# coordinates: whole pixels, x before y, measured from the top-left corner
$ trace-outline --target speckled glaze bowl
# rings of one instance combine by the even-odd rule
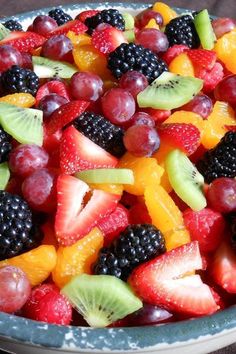
[[[54,354],[60,352],[60,354],[71,353],[75,353],[80,354],[85,353],[96,354],[94,353],[113,354],[121,353],[156,354],[205,354],[224,347],[235,342],[236,334],[236,306],[232,307],[213,315],[191,320],[157,326],[135,327],[130,328],[96,329],[85,327],[59,326],[42,323],[11,315],[5,314],[0,312],[0,349],[7,350],[14,353],[21,354]],[[113,7],[132,13],[140,11],[149,5],[136,1],[135,4],[110,3],[91,3],[63,6],[63,9],[73,15],[85,9]],[[24,28],[27,28],[33,18],[40,14],[47,14],[50,8],[34,11],[14,16],[14,18],[18,20],[22,23]],[[187,10],[179,9],[175,9],[179,12],[187,12]]]

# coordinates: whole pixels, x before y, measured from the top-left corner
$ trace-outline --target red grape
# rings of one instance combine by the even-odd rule
[[[210,115],[213,109],[213,104],[211,98],[204,94],[197,94],[190,102],[185,105],[181,107],[181,111],[182,110],[193,112],[200,115],[205,119]]]
[[[33,65],[32,58],[31,54],[24,52],[21,53],[22,59],[22,65],[21,65],[23,68],[33,70]]]
[[[26,302],[30,294],[31,290],[30,283],[25,273],[20,269],[16,267],[10,266],[7,266],[0,268],[0,311],[8,313],[13,313],[21,309]]]
[[[119,82],[120,89],[121,88],[129,91],[136,100],[136,98],[139,92],[143,91],[148,85],[148,81],[146,77],[141,73],[136,71],[129,71],[122,75],[122,76]]]
[[[221,213],[228,213],[235,212],[236,210],[236,180],[232,178],[229,178],[223,177],[221,178],[215,179],[210,185],[207,191],[207,200],[211,208]]]
[[[172,314],[166,310],[156,306],[145,303],[144,303],[142,308],[139,310],[129,315],[124,319],[128,322],[128,326],[138,326],[155,325],[161,323],[165,323],[169,321],[173,320],[173,314]]]
[[[1,46],[0,47],[0,72],[3,71],[5,71],[11,67],[11,66],[16,65],[21,66],[22,64],[22,58],[21,54],[18,50],[14,48],[10,45],[3,45]]]
[[[230,75],[228,76],[227,76],[221,81],[219,83],[216,87],[214,93],[215,98],[216,100],[223,101],[227,102],[234,107],[236,107],[236,75]]]
[[[71,41],[67,36],[63,35],[54,35],[45,42],[42,47],[42,56],[46,57],[53,60],[58,60],[67,61],[71,62],[73,56],[72,55],[72,50],[73,46]]]
[[[72,76],[70,84],[71,88],[71,92],[74,98],[89,101],[95,101],[102,95],[103,91],[103,82],[99,76],[95,74],[87,72],[79,72],[77,73],[76,73]]]
[[[225,34],[229,32],[235,28],[236,26],[236,21],[230,18],[219,18],[212,21],[212,23],[213,29],[218,40],[218,38],[220,38]]]
[[[44,119],[49,117],[53,112],[61,106],[69,102],[68,101],[66,98],[56,94],[51,94],[44,96],[40,101],[38,107],[39,109],[43,111],[43,115]]]
[[[133,125],[146,125],[152,127],[154,127],[155,126],[155,122],[153,118],[147,113],[143,112],[138,112],[134,114],[129,122],[127,127],[129,127]]]
[[[146,28],[141,30],[136,34],[136,36],[135,43],[143,46],[151,50],[156,53],[164,52],[168,49],[169,45],[169,43],[167,37],[164,33],[159,30],[152,28]]]
[[[137,15],[135,19],[135,23],[136,27],[141,28],[145,27],[151,19],[155,19],[156,23],[161,27],[163,24],[163,18],[161,14],[157,12],[150,9],[146,9]]]
[[[58,27],[57,22],[52,18],[48,16],[44,15],[40,15],[36,17],[33,22],[33,31],[37,33],[43,35],[41,36],[46,36],[48,33],[52,31]]]

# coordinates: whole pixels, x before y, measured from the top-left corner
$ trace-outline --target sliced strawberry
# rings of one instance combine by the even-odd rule
[[[189,49],[189,47],[185,45],[180,44],[176,44],[171,47],[163,54],[162,59],[169,65],[173,59],[182,53],[188,51]]]
[[[200,49],[193,49],[188,51],[187,50],[187,54],[192,63],[195,69],[196,68],[202,68],[207,70],[211,70],[214,66],[216,62],[217,58],[216,52],[210,50]]]
[[[42,36],[34,32],[29,32],[13,31],[6,37],[2,40],[0,41],[0,45],[5,44],[11,45],[12,46],[17,49],[21,52],[30,52],[34,49],[40,47],[44,43],[46,39]]]
[[[168,124],[163,124],[159,127],[158,132],[160,136],[162,142],[168,142],[175,147],[180,149],[187,154],[190,155],[194,153],[200,145],[200,133],[199,129],[195,126],[191,124],[181,123],[172,123]]]
[[[204,82],[203,91],[206,93],[208,93],[214,90],[218,83],[223,79],[224,75],[224,71],[223,66],[219,63],[217,62],[211,70],[202,69],[196,70],[195,69],[195,74],[197,78],[202,79]]]
[[[67,86],[66,85],[66,84],[61,81],[55,80],[51,81],[50,81],[41,86],[37,92],[36,97],[36,106],[38,105],[41,99],[47,95],[52,94],[54,93],[63,97],[70,101],[69,91]]]
[[[72,126],[69,126],[63,133],[60,150],[61,150],[61,169],[63,173],[70,174],[87,169],[101,168],[110,167],[115,167],[119,161],[115,157],[110,154],[86,137]]]
[[[86,32],[88,28],[85,25],[85,24],[78,20],[71,20],[73,21],[69,21],[63,25],[60,26],[55,29],[47,34],[47,38],[49,38],[55,35],[59,35],[63,34],[65,35],[70,31],[74,32],[76,34],[82,34]]]
[[[123,43],[128,43],[123,34],[123,32],[112,26],[108,24],[101,24],[93,31],[92,38],[92,43],[96,49],[97,49],[102,53],[107,54],[113,51]]]
[[[215,301],[209,286],[203,283],[199,275],[184,276],[186,273],[203,268],[203,264],[199,249],[197,242],[193,242],[175,249],[137,267],[130,276],[129,282],[133,289],[143,300],[153,305],[163,307],[167,310],[190,315],[208,315],[217,311],[218,307]]]
[[[86,19],[94,16],[100,12],[99,10],[86,10],[84,11],[83,11],[79,14],[77,15],[75,19],[77,19],[84,23]]]
[[[44,132],[43,145],[44,149],[50,153],[54,151],[54,150],[59,148],[60,142],[62,135],[61,129],[60,131],[59,129],[56,133],[52,134],[49,134],[48,130],[47,132],[47,128],[45,124],[43,127]]]
[[[80,100],[76,100],[78,101],[72,101],[65,104],[60,107],[54,111],[50,117],[46,127],[48,134],[53,134],[71,122],[77,117],[83,113],[89,105],[89,102]]]
[[[83,200],[86,194],[89,190],[89,186],[82,181],[72,176],[62,175],[58,179],[57,187],[58,199],[58,204],[55,223],[55,229],[58,241],[62,245],[68,246],[72,244],[89,233],[93,227],[95,227],[100,220],[111,213],[115,209],[120,196],[102,191],[103,190],[94,190],[90,199],[83,209]]]

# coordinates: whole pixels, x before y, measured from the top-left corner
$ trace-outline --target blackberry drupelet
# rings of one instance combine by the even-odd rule
[[[122,15],[118,10],[114,9],[106,9],[108,10],[103,10],[99,13],[93,16],[88,18],[85,20],[85,24],[88,28],[88,29],[87,33],[91,35],[93,31],[99,24],[104,23],[110,24],[111,26],[115,27],[120,30],[123,31],[125,30],[125,23],[124,19]]]
[[[50,11],[49,11],[48,15],[52,18],[57,22],[58,26],[60,26],[72,20],[72,18],[69,14],[65,13],[62,9],[58,8],[57,8]]]
[[[139,224],[135,225],[130,225],[121,233],[119,237],[110,248],[105,248],[101,249],[98,260],[94,266],[94,273],[96,274],[113,275],[124,280],[126,280],[135,267],[158,256],[166,251],[165,242],[164,238],[160,231],[153,225],[149,224]]]
[[[206,152],[203,157],[198,161],[197,166],[198,170],[204,177],[206,183],[210,183],[214,180],[220,177],[227,177],[232,178],[236,177],[236,132],[231,131],[226,133],[224,137],[221,140],[216,146],[216,147]]]
[[[168,70],[166,63],[155,55],[151,50],[145,48],[141,45],[137,45],[133,43],[128,43],[130,44],[123,43],[115,50],[109,54],[108,59],[108,67],[116,78],[120,78],[122,75],[128,71],[133,70],[140,72],[145,75],[150,83],[160,76],[163,72]]]
[[[17,21],[15,20],[10,20],[6,21],[4,24],[3,22],[4,27],[5,27],[11,31],[23,31],[22,25]]]
[[[10,135],[9,135],[5,132],[1,126],[0,127],[0,163],[4,162],[8,160],[8,156],[12,148],[11,143],[11,139]]]
[[[32,214],[30,209],[27,203],[20,197],[9,193],[4,191],[0,191],[0,260],[10,258],[18,255],[39,245],[41,240],[41,233],[33,225],[32,218]]]
[[[2,73],[1,78],[1,83],[4,94],[19,93],[29,93],[33,95],[36,95],[39,85],[39,79],[37,75],[32,71],[31,70],[22,68],[18,66],[15,65],[6,71]]]
[[[198,48],[200,45],[200,40],[196,30],[194,24],[192,17],[189,15],[183,15],[185,16],[178,17],[174,19],[173,19],[166,25],[165,32],[169,41],[170,46],[172,46],[176,44],[182,44],[186,45],[191,48]]]
[[[83,112],[78,118],[77,117],[73,123],[76,129],[83,133],[85,136],[104,149],[108,152],[117,157],[121,157],[126,151],[123,143],[123,137],[124,133],[123,129],[119,127],[114,125],[107,120],[103,116],[90,112]]]

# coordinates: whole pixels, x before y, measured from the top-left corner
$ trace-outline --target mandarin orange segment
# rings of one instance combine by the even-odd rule
[[[176,148],[168,142],[165,142],[163,145],[162,140],[159,148],[153,155],[153,157],[157,159],[158,164],[162,165],[164,162],[167,156],[172,150]]]
[[[170,193],[173,189],[170,183],[168,175],[163,165],[164,171],[164,172],[161,178],[161,180],[160,185],[165,189],[167,193]],[[164,166],[164,163],[163,164]]]
[[[150,19],[146,26],[144,27],[148,29],[150,29],[148,28],[160,30],[160,28],[158,24],[156,23],[155,19]]]
[[[124,188],[122,184],[95,184],[93,183],[89,184],[89,185],[91,189],[99,189],[104,191],[110,193],[118,195],[122,195]]]
[[[202,133],[205,125],[205,122],[201,116],[195,113],[186,111],[180,111],[182,110],[174,112],[166,121],[165,119],[165,123],[184,123],[188,124],[190,123],[194,125],[199,129],[200,133]]]
[[[28,108],[32,107],[35,103],[36,101],[34,97],[31,94],[27,93],[14,93],[16,94],[11,94],[4,96],[0,98],[0,102],[4,102],[24,108]]]
[[[90,36],[87,34],[82,34],[76,35],[73,31],[69,31],[67,34],[67,36],[71,41],[74,47],[76,46],[85,45],[90,45],[91,43],[91,36]]]
[[[219,39],[217,41],[215,45],[214,49],[217,54],[218,59],[220,59],[225,65],[228,70],[235,74],[236,74],[236,63],[235,59],[236,55],[236,29],[235,29],[230,32],[224,35]]]
[[[177,230],[173,230],[169,232],[164,233],[164,237],[165,237],[167,251],[169,251],[173,249],[181,246],[190,242],[191,242],[190,234],[189,233],[187,229],[183,227],[182,229]]]
[[[54,246],[50,245],[42,245],[38,247],[21,255],[11,258],[6,260],[0,261],[0,267],[8,265],[19,267],[21,269],[25,272],[31,284],[31,286],[35,286],[40,284],[47,279],[56,265],[57,255],[56,251]]]
[[[59,247],[57,254],[57,263],[55,268],[52,274],[54,281],[58,287],[62,288],[65,284],[69,282],[74,275],[79,275],[85,273],[91,274],[91,266],[97,260],[99,250],[102,248],[104,238],[101,231],[97,228],[94,228],[88,235],[81,239],[71,246],[65,247]]]
[[[186,53],[182,53],[172,60],[169,66],[169,71],[171,72],[182,76],[195,77],[193,64]]]
[[[168,24],[171,20],[177,17],[177,13],[170,7],[166,4],[162,2],[156,2],[153,6],[153,11],[155,11],[161,14],[163,18],[164,23],[163,24],[164,26]]]

